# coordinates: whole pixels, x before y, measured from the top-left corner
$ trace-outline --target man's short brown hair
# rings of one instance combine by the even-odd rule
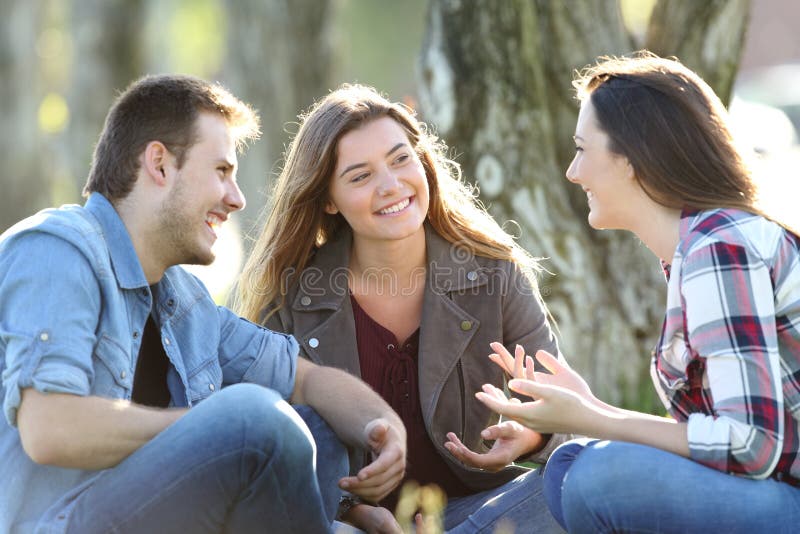
[[[109,111],[104,127],[94,151],[93,163],[83,193],[88,196],[91,192],[99,192],[113,202],[125,198],[133,188],[139,168],[139,157],[150,141],[161,141],[176,158],[179,167],[183,165],[186,153],[197,141],[196,121],[201,112],[218,113],[227,121],[240,149],[245,141],[257,138],[259,134],[259,117],[252,108],[235,97],[219,84],[207,82],[196,77],[180,75],[145,76],[132,83],[117,99]]]

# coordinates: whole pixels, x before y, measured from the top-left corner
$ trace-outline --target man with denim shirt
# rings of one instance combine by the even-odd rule
[[[339,497],[338,486],[378,500],[402,480],[405,462],[405,431],[397,415],[367,386],[345,373],[298,359],[295,339],[263,329],[214,304],[205,287],[178,264],[212,262],[216,228],[245,203],[235,180],[238,145],[258,134],[255,112],[222,88],[188,76],[160,76],[141,79],[123,92],[108,114],[85,191],[90,195],[85,205],[46,210],[15,225],[0,238],[0,397],[5,417],[0,424],[0,532],[279,532],[328,532]],[[355,476],[347,476],[346,454],[336,435],[346,443],[372,450],[374,461]]]

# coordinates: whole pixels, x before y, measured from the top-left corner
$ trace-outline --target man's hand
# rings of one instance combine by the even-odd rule
[[[405,430],[392,425],[387,419],[379,418],[369,422],[364,429],[367,443],[372,453],[373,461],[358,472],[356,476],[342,478],[339,483],[340,487],[370,502],[378,502],[389,494],[402,480],[405,473],[406,451]]]
[[[370,534],[402,534],[402,529],[391,512],[385,508],[362,503],[358,504],[351,508],[343,519],[354,526]]]
[[[484,429],[481,433],[482,438],[495,441],[489,452],[483,454],[474,452],[464,445],[453,432],[447,434],[448,440],[444,445],[449,452],[467,466],[480,468],[492,472],[499,471],[521,456],[540,450],[546,440],[541,434],[523,426],[515,421],[508,420]]]

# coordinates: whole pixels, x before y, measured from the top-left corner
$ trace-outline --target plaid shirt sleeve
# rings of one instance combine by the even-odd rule
[[[780,457],[784,432],[784,416],[778,344],[775,321],[774,295],[769,268],[764,261],[745,246],[722,242],[707,242],[686,254],[681,270],[680,291],[688,336],[687,343],[694,359],[698,359],[705,367],[703,382],[704,397],[710,399],[711,413],[692,413],[688,419],[688,441],[692,459],[719,470],[736,473],[753,478],[765,478],[773,471]]]

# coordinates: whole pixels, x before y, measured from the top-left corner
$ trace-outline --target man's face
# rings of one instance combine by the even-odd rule
[[[184,264],[210,264],[215,258],[212,247],[217,238],[215,229],[227,219],[229,214],[245,207],[245,199],[236,182],[237,159],[235,141],[224,118],[217,114],[201,113],[196,124],[199,139],[187,152],[183,166],[177,172],[172,187],[159,212],[159,226],[163,235],[164,254],[168,259],[167,265]]]

